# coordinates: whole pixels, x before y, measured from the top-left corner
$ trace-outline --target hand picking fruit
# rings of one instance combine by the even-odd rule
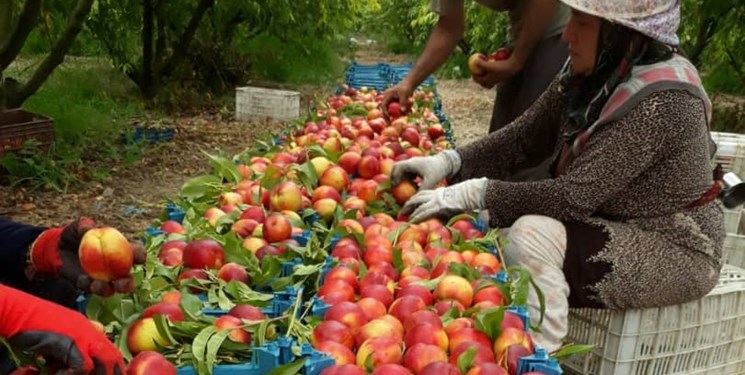
[[[75,290],[87,291],[107,297],[115,292],[132,293],[134,286],[131,271],[133,264],[145,262],[145,252],[141,245],[129,242],[117,229],[106,227],[97,227],[93,220],[83,217],[64,226],[49,228],[37,227],[0,219],[0,246],[3,250],[0,259],[8,271],[0,273],[0,277],[7,284],[31,292],[32,286],[47,280],[58,284],[69,283],[67,290],[71,293]]]

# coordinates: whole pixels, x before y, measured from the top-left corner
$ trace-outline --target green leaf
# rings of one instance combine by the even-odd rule
[[[256,346],[263,346],[265,342],[268,328],[270,323],[269,320],[264,319],[266,320],[262,321],[258,328],[256,333],[254,336],[254,341]]]
[[[546,307],[545,300],[545,296],[542,291],[535,282],[531,275],[530,282],[536,293],[539,300],[540,312],[538,326],[534,327],[531,323],[531,329],[535,331],[540,333],[540,327],[542,324],[545,314]]]
[[[188,200],[200,200],[206,197],[213,199],[219,190],[214,187],[222,184],[222,180],[219,176],[211,175],[203,175],[191,179],[185,182],[180,191],[179,195]]]
[[[205,367],[206,353],[207,345],[211,336],[215,334],[218,330],[215,326],[209,325],[204,328],[194,339],[192,345],[193,360],[194,366],[198,373],[202,373],[206,371]],[[211,368],[209,371],[211,372]]]
[[[293,268],[293,275],[298,276],[305,276],[314,274],[319,272],[323,268],[323,264],[318,264],[314,265],[298,265]]]
[[[430,291],[434,291],[434,290],[439,283],[439,282],[448,274],[444,273],[443,274],[434,279],[428,280],[424,280],[416,281],[412,284],[424,286],[426,288]]]
[[[477,314],[475,320],[476,328],[488,335],[492,342],[496,340],[501,335],[502,329],[501,327],[505,310],[504,305],[497,308],[490,308],[482,311]]]
[[[306,359],[304,357],[293,362],[276,368],[267,374],[270,375],[293,375],[298,374],[305,364]]]
[[[453,274],[463,277],[470,282],[481,279],[483,276],[480,272],[466,264],[452,262],[449,266],[449,271]]]
[[[153,316],[154,323],[155,322],[158,333],[161,337],[168,341],[168,344],[165,346],[170,346],[176,344],[177,340],[173,336],[170,331],[169,326],[169,321],[167,315],[157,314]]]
[[[220,309],[225,310],[229,310],[236,305],[232,302],[230,300],[223,289],[219,289],[218,292],[218,305]]]
[[[463,352],[458,358],[457,361],[457,366],[461,373],[463,374],[467,373],[469,369],[473,366],[473,362],[477,353],[476,348],[472,347]]]
[[[399,273],[403,270],[404,266],[402,258],[402,252],[400,248],[394,246],[393,251],[393,265],[395,268]]]
[[[229,182],[236,183],[240,182],[242,179],[242,177],[236,166],[234,162],[224,157],[220,156],[215,156],[205,152],[203,153],[210,158],[209,164],[218,175]]]
[[[220,330],[212,336],[210,338],[207,344],[206,361],[206,368],[209,374],[211,374],[216,362],[218,351],[232,331],[232,329],[226,329],[224,330]]]
[[[268,301],[270,301],[273,297],[271,294],[261,293],[254,290],[244,283],[233,280],[228,283],[225,290],[232,296],[237,303],[242,304],[247,304],[261,307],[266,306]]]
[[[201,313],[203,305],[199,298],[185,290],[181,292],[180,302],[180,306],[182,310],[187,316],[191,320],[197,320],[197,318]]]
[[[278,278],[273,280],[270,284],[271,289],[275,291],[285,290],[288,286],[292,284],[292,276],[288,276],[286,277]]]
[[[590,353],[595,346],[593,345],[585,345],[569,344],[552,353],[551,352],[551,357],[558,359],[562,359],[574,355],[578,355],[588,353]]]

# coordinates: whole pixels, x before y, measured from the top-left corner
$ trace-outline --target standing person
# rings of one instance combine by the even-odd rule
[[[16,349],[27,351],[43,356],[50,366],[67,374],[78,374],[124,375],[124,366],[121,354],[102,332],[98,332],[85,316],[74,310],[78,291],[91,289],[108,293],[131,285],[130,277],[107,284],[95,281],[96,287],[91,288],[91,281],[82,270],[78,256],[79,243],[86,231],[95,227],[95,222],[86,218],[80,218],[65,226],[52,228],[33,226],[0,218],[0,294],[0,337],[6,339]],[[0,375],[11,371],[12,365],[7,357],[0,359]],[[144,262],[144,249],[134,243],[136,263]],[[125,293],[130,290],[117,290]]]
[[[724,234],[723,213],[717,201],[721,187],[721,176],[712,172],[710,161],[713,153],[710,136],[711,105],[695,67],[677,51],[680,10],[680,0],[561,0],[573,9],[563,36],[571,51],[569,63],[538,101],[506,128],[465,146],[430,157],[413,158],[393,164],[392,179],[394,183],[415,174],[424,178],[420,190],[401,210],[416,222],[435,216],[486,209],[490,228],[508,228],[508,244],[504,251],[506,266],[518,264],[527,268],[546,297],[546,312],[540,333],[531,334],[538,344],[550,351],[558,348],[567,333],[569,307],[636,309],[678,304],[704,297],[718,283]],[[546,158],[553,160],[552,178],[540,181],[506,182],[504,178],[517,169],[536,165]],[[537,294],[531,290],[527,304],[534,323],[541,310]],[[429,191],[445,177],[451,186]]]
[[[497,93],[489,128],[489,132],[496,131],[512,121],[529,107],[548,86],[564,64],[567,56],[566,44],[561,41],[561,33],[569,18],[569,9],[557,0],[476,0],[481,4],[495,11],[508,11],[510,23],[507,47],[511,53],[509,59],[498,61],[477,61],[478,66],[486,73],[473,78],[484,87],[490,89],[497,85]],[[465,0],[430,0],[430,8],[440,16],[429,37],[426,47],[409,74],[398,84],[384,92],[383,108],[387,110],[387,103],[398,100],[404,108],[414,90],[428,77],[444,64],[463,36],[465,28]]]

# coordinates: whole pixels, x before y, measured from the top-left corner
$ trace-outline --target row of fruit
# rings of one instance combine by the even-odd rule
[[[90,296],[81,308],[94,321],[100,322],[132,365],[148,373],[216,374],[234,369],[246,374],[266,373],[269,365],[279,374],[431,374],[528,374],[534,348],[524,307],[531,283],[529,274],[519,267],[505,269],[500,261],[501,240],[495,231],[483,231],[473,215],[462,215],[445,222],[434,218],[418,225],[407,222],[397,211],[416,191],[416,180],[392,186],[389,175],[395,161],[433,154],[451,147],[442,124],[433,112],[434,94],[428,90],[417,91],[410,113],[402,113],[397,103],[388,108],[389,119],[380,111],[381,95],[374,90],[347,88],[339,95],[329,96],[307,120],[268,143],[261,143],[234,158],[209,155],[212,172],[186,182],[174,203],[180,215],[165,215],[158,228],[145,238],[148,258],[144,266],[134,266],[136,288],[132,295]],[[562,373],[551,358],[540,360],[547,375]]]

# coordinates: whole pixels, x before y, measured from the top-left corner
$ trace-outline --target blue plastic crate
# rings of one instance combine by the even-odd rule
[[[336,245],[341,239],[342,238],[340,234],[336,233],[338,234],[334,234],[329,244],[329,250],[333,249]]]
[[[320,317],[323,318],[331,306],[327,304],[317,296],[314,296],[311,301],[310,314],[312,316]]]
[[[526,306],[511,306],[506,309],[507,310],[519,316],[523,322],[526,331],[528,331],[530,326],[530,322],[529,313]]]
[[[165,232],[155,227],[150,227],[145,230],[145,232],[146,234],[152,237],[155,237],[166,234],[165,233]]]
[[[534,371],[543,373],[547,375],[562,375],[563,371],[556,359],[550,357],[544,349],[536,348],[534,355],[524,357],[519,360],[518,370],[517,374],[522,374]]]
[[[292,238],[293,239],[298,242],[298,244],[302,247],[306,246],[312,235],[312,232],[309,230],[304,230],[302,234],[298,235],[293,235]]]
[[[131,136],[131,140],[135,142],[146,142],[151,144],[169,141],[174,138],[175,132],[173,128],[168,128],[160,129],[137,126]],[[121,139],[122,143],[127,143],[130,139],[123,135]]]
[[[185,217],[185,213],[181,208],[170,202],[166,204],[166,212],[169,220],[175,221],[181,223],[182,223]]]
[[[304,375],[319,375],[327,368],[335,365],[335,360],[326,354],[316,350],[306,343],[301,346],[301,356],[306,358],[304,366]]]
[[[80,313],[85,315],[86,313],[87,306],[88,302],[88,296],[82,293],[77,297],[76,302],[77,308]]]
[[[302,264],[302,259],[300,258],[295,258],[294,260],[282,262],[282,269],[280,275],[280,277],[285,277],[290,276],[293,274],[293,270],[295,266]]]
[[[246,364],[242,364],[220,365],[213,368],[213,375],[260,375],[269,373],[271,370],[284,364],[280,362],[280,347],[274,342],[269,342],[262,346],[258,347],[252,349],[252,353],[251,362]],[[191,366],[177,368],[177,375],[197,375],[195,369]]]

